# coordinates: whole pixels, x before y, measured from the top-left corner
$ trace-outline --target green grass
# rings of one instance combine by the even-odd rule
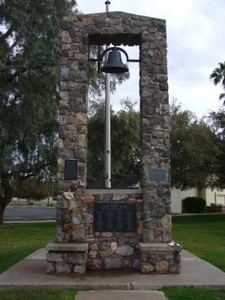
[[[27,300],[25,299],[34,300],[75,300],[76,290],[70,289],[59,290],[57,289],[28,289],[2,290],[0,288],[0,299],[3,300]]]
[[[27,289],[3,290],[0,289],[0,300],[22,300],[26,299],[33,300],[74,300],[77,293],[77,291],[73,289]],[[169,300],[225,300],[225,292],[221,291],[199,288],[184,288],[164,288],[163,291]]]
[[[191,252],[197,256],[216,266],[225,272],[225,214],[219,214],[215,215],[206,215],[184,216],[179,216],[173,217],[173,240],[181,244],[183,248]],[[176,288],[164,288],[163,291],[169,300],[225,300],[225,291],[218,291],[210,289],[198,288],[191,288],[180,287]]]
[[[38,249],[46,246],[46,244],[54,240],[55,236],[55,223],[30,223],[28,224],[8,224],[4,227],[0,229],[0,274],[6,270],[33,252]]]
[[[181,216],[173,217],[173,240],[181,244],[183,248],[191,252],[197,256],[205,260],[219,268],[225,272],[225,214],[219,214],[215,215],[205,215],[185,216]]]
[[[168,299],[171,300],[225,300],[225,292],[223,291],[219,291],[210,289],[198,288],[188,288],[181,287],[177,288],[164,288],[163,291]]]

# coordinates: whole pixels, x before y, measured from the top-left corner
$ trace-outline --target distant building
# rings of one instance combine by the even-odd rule
[[[200,196],[205,199],[208,206],[213,203],[218,204],[225,205],[225,190],[219,190],[215,189],[211,190],[210,188],[203,189],[200,194],[198,188],[194,188],[187,190],[182,191],[178,189],[172,188],[171,191],[171,209],[173,214],[180,213],[182,212],[182,200],[187,197],[198,197]]]

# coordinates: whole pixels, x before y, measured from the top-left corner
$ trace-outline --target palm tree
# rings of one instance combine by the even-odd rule
[[[220,61],[219,63],[219,67],[215,68],[213,72],[210,75],[210,79],[212,79],[215,85],[216,85],[221,82],[223,88],[225,91],[225,62],[221,63]],[[225,93],[221,93],[219,96],[220,101],[221,99],[225,99],[225,94]],[[223,105],[224,103],[225,105],[225,100],[224,101]]]

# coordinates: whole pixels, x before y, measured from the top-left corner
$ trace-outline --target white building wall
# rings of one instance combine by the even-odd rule
[[[184,191],[182,191],[178,189],[172,188],[171,191],[171,210],[173,214],[182,213],[182,200],[187,197],[197,197],[197,189],[191,189]],[[225,205],[225,190],[218,190],[216,189],[212,190],[208,188],[205,191],[205,195],[206,205],[208,206],[213,203],[216,204],[220,204]]]
[[[205,195],[206,193],[206,199],[205,199],[208,207],[211,203],[216,203],[216,200],[217,190],[206,189]]]
[[[180,213],[182,213],[182,200],[187,197],[196,197],[197,195],[197,190],[195,189],[191,189],[183,191],[182,191],[178,189],[172,188],[171,191],[171,210],[173,214]]]
[[[210,189],[209,191],[210,195],[209,197],[207,193],[207,205],[210,205],[212,203],[218,204],[225,205],[225,190],[218,190],[216,189],[212,191]]]
[[[217,194],[216,197],[216,203],[218,204],[225,205],[225,194]]]
[[[171,212],[175,214],[177,213],[181,213],[182,209],[181,204],[181,191],[177,189],[173,188],[171,190]]]

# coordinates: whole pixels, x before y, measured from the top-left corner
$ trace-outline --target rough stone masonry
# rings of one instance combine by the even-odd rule
[[[85,15],[77,15],[66,17],[63,24],[62,39],[61,74],[59,112],[58,172],[59,193],[57,202],[56,233],[55,241],[47,246],[47,273],[52,274],[69,273],[84,274],[88,270],[121,269],[131,268],[145,274],[152,273],[180,273],[180,246],[172,242],[171,232],[170,165],[170,139],[167,64],[166,24],[164,20],[120,12],[111,12]],[[141,150],[142,173],[141,190],[86,190],[87,168],[87,136],[88,120],[87,116],[88,98],[88,79],[89,45],[106,45],[139,46],[140,72],[140,83],[139,90],[140,96]],[[111,222],[106,226],[104,222],[106,213],[109,220],[118,225],[109,230]],[[107,209],[111,203],[115,212],[109,213]],[[72,166],[74,173],[67,170],[66,165]],[[96,211],[96,207],[105,207],[105,211]],[[135,207],[135,212],[133,216],[131,207]],[[125,228],[121,222],[127,222]]]

